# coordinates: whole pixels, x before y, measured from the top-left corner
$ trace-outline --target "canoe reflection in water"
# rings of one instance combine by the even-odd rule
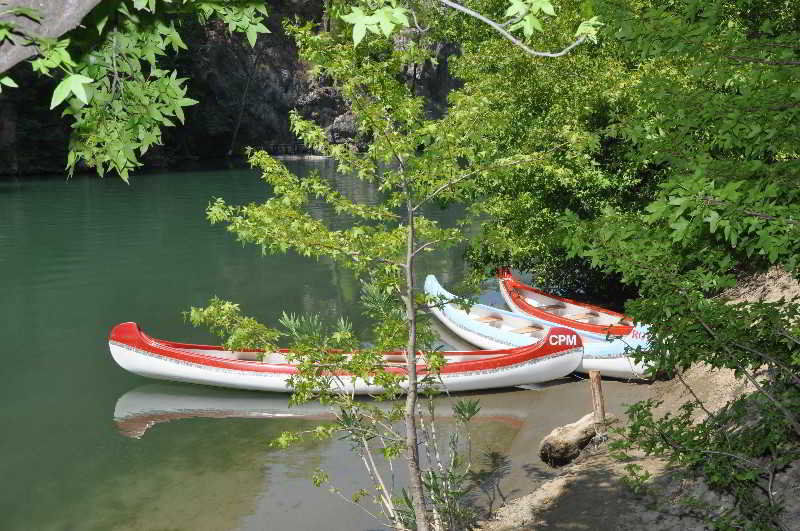
[[[175,420],[194,418],[263,418],[299,418],[309,420],[333,420],[334,414],[330,407],[316,401],[289,407],[287,394],[228,390],[177,383],[158,383],[144,385],[127,392],[118,399],[114,411],[114,421],[120,434],[132,438],[140,438],[154,425]],[[452,417],[452,404],[462,398],[479,398],[481,402],[481,413],[475,418],[477,422],[498,422],[511,425],[517,429],[524,424],[528,411],[506,398],[498,399],[496,394],[469,393],[471,394],[437,399],[441,406],[437,411],[438,416],[445,418]],[[391,404],[381,403],[388,408]]]

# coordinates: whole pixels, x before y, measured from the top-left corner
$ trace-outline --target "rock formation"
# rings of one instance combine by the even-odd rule
[[[208,165],[208,161],[241,155],[246,147],[303,149],[289,129],[289,112],[295,108],[304,117],[314,120],[326,129],[330,140],[337,143],[350,143],[362,149],[366,140],[360,137],[355,119],[346,102],[328,80],[311,77],[307,64],[299,60],[294,42],[282,29],[281,20],[297,15],[307,20],[322,20],[321,3],[294,0],[272,8],[268,24],[271,33],[259,36],[256,48],[251,48],[244,36],[229,33],[225,25],[215,22],[208,25],[184,24],[182,34],[190,49],[173,59],[175,68],[190,79],[188,95],[201,103],[186,109],[186,125],[163,129],[164,145],[152,148],[143,161],[146,167],[185,168],[193,164]],[[63,174],[69,135],[69,119],[47,109],[55,81],[34,76],[27,63],[22,63],[11,72],[22,88],[4,90],[0,95],[0,175],[40,174],[47,173]],[[427,109],[431,115],[440,115],[445,112],[447,93],[458,83],[448,75],[447,58],[458,51],[456,46],[442,44],[435,47],[438,62],[407,69],[406,78],[428,102]]]

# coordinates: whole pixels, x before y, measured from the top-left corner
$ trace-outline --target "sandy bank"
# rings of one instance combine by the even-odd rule
[[[602,530],[608,529],[662,531],[708,529],[703,520],[678,500],[681,495],[690,494],[697,497],[703,505],[721,511],[733,501],[730,497],[710,491],[701,481],[683,479],[661,459],[639,455],[632,461],[651,474],[652,478],[643,492],[635,492],[624,482],[625,468],[630,462],[621,462],[609,457],[606,445],[598,448],[587,448],[575,462],[563,469],[551,472],[558,474],[538,484],[530,484],[531,492],[508,503],[494,513],[492,519],[483,523],[482,531],[502,531],[539,529]],[[704,365],[695,365],[674,380],[652,384],[646,392],[650,397],[663,401],[656,413],[676,412],[682,404],[696,396],[708,411],[714,412],[736,397],[752,391],[750,384],[734,377],[731,370],[714,370]],[[800,285],[780,270],[774,269],[742,284],[724,295],[732,301],[774,301],[784,297],[788,299],[800,295]],[[779,488],[787,494],[785,521],[790,529],[800,529],[800,465],[796,462],[783,476]],[[531,460],[538,449],[536,445],[531,448]],[[577,419],[564,419],[564,424]]]

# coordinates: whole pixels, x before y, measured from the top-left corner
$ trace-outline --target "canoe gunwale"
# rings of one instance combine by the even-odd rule
[[[163,341],[149,336],[142,331],[136,323],[128,322],[115,326],[109,335],[109,344],[142,355],[164,359],[180,363],[231,372],[262,373],[284,376],[296,374],[298,369],[292,364],[267,363],[255,360],[241,360],[187,351],[189,350],[225,351],[222,347]],[[439,373],[443,376],[457,376],[471,374],[480,374],[514,368],[536,362],[542,358],[555,357],[568,353],[569,349],[564,346],[553,346],[543,340],[530,345],[495,350],[457,351],[449,352],[449,356],[481,356],[481,359],[456,361],[445,365]],[[389,372],[406,375],[406,368],[402,366],[392,366],[385,369]],[[426,365],[417,365],[418,374],[423,375],[428,373]],[[349,373],[337,372],[335,376],[353,377]],[[493,353],[497,354],[492,357],[485,357]],[[245,352],[261,352],[254,350]]]
[[[512,276],[508,269],[498,272],[497,277],[502,295],[512,308],[520,313],[527,314],[552,323],[583,331],[610,336],[629,336],[633,331],[635,326],[619,324],[613,325],[588,323],[558,315],[531,305],[517,291],[527,291],[563,302],[585,308],[590,311],[630,321],[630,317],[620,313],[597,306],[550,294],[522,283]]]

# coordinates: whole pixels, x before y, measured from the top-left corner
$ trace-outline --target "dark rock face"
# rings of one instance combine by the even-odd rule
[[[308,91],[297,100],[297,108],[304,118],[313,120],[324,127],[331,125],[337,117],[345,113],[349,110],[347,105],[337,90],[330,86],[320,86],[313,82],[309,84]]]
[[[188,78],[189,96],[201,102],[186,109],[186,125],[162,129],[164,145],[152,148],[143,159],[146,168],[182,168],[190,164],[241,155],[247,146],[282,152],[302,147],[289,128],[289,112],[294,108],[305,118],[313,120],[326,129],[330,140],[362,148],[366,145],[347,103],[329,81],[311,77],[306,64],[299,60],[294,42],[283,31],[281,20],[296,15],[307,20],[322,21],[322,3],[291,0],[273,8],[267,25],[271,33],[259,37],[255,48],[251,48],[244,36],[230,34],[223,24],[184,24],[182,34],[189,47],[189,51],[172,59],[172,66]],[[10,73],[21,84],[19,89],[5,89],[0,96],[0,175],[63,173],[71,123],[47,108],[55,82],[32,75],[29,64],[20,64]],[[458,51],[454,45],[437,45],[435,51],[439,62],[407,69],[406,77],[417,93],[428,99],[428,111],[433,117],[445,113],[447,93],[457,85],[447,72],[447,58]]]
[[[56,84],[52,79],[38,77],[33,74],[28,63],[20,63],[8,73],[18,83],[20,88],[5,88],[0,96],[0,175],[16,175],[22,173],[42,174],[47,173],[63,173],[66,162],[70,128],[67,122],[60,117],[60,112],[49,110],[49,103]]]
[[[406,75],[409,81],[414,84],[416,94],[426,99],[426,111],[430,117],[440,117],[444,115],[447,109],[447,97],[450,91],[458,88],[462,85],[459,80],[451,76],[448,69],[448,61],[450,57],[460,53],[458,45],[449,43],[437,43],[432,50],[436,59],[436,65],[429,61],[422,65],[407,68]]]

